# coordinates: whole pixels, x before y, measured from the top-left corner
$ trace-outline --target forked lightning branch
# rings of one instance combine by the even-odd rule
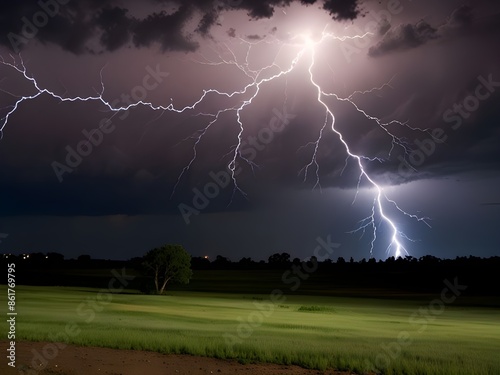
[[[373,197],[372,203],[367,209],[367,215],[353,232],[370,232],[372,237],[369,253],[372,257],[376,241],[383,241],[384,236],[378,235],[382,229],[390,232],[386,246],[387,255],[402,256],[408,253],[406,244],[411,240],[399,229],[398,222],[399,218],[410,218],[428,225],[426,219],[405,211],[393,200],[388,197],[385,190],[368,171],[367,164],[385,161],[354,152],[342,131],[337,126],[335,114],[328,101],[342,102],[351,106],[353,110],[384,132],[391,142],[389,159],[394,148],[401,148],[407,156],[411,151],[406,143],[391,132],[389,126],[399,126],[419,131],[405,123],[394,120],[387,123],[363,109],[354,101],[354,94],[363,95],[390,85],[390,80],[379,87],[370,88],[362,92],[358,91],[347,97],[323,90],[321,80],[316,73],[316,58],[318,47],[328,43],[342,43],[347,41],[366,38],[372,35],[368,32],[354,36],[340,36],[328,31],[326,26],[320,37],[313,39],[310,35],[298,34],[286,42],[270,39],[261,42],[276,43],[277,50],[284,46],[292,46],[298,51],[290,59],[287,66],[281,68],[276,62],[256,70],[249,69],[249,58],[257,43],[243,42],[247,44],[248,50],[243,61],[236,58],[236,54],[228,47],[233,58],[229,59],[219,56],[220,60],[207,65],[226,65],[237,68],[242,74],[241,88],[231,93],[214,88],[206,88],[193,103],[182,107],[176,107],[170,99],[168,105],[156,105],[145,98],[131,102],[118,101],[107,98],[105,94],[106,81],[101,71],[101,91],[92,96],[69,96],[44,88],[29,71],[21,57],[13,58],[9,60],[2,59],[2,64],[22,77],[35,91],[30,95],[12,94],[15,100],[0,122],[0,131],[4,130],[10,120],[27,102],[35,100],[41,96],[50,96],[62,102],[100,102],[114,115],[126,112],[136,107],[146,107],[152,111],[180,113],[188,113],[209,118],[205,126],[185,141],[193,141],[192,158],[182,170],[173,189],[173,195],[184,175],[196,161],[199,156],[198,146],[212,126],[218,122],[222,114],[232,114],[233,123],[238,129],[234,148],[228,153],[229,161],[222,177],[222,172],[216,173],[218,177],[213,183],[219,190],[229,186],[232,190],[231,198],[237,193],[247,197],[243,187],[239,185],[238,175],[240,170],[237,166],[244,162],[254,169],[255,163],[245,152],[246,124],[242,115],[247,111],[251,111],[255,99],[268,88],[270,82],[284,79],[300,67],[307,66],[300,73],[306,84],[314,90],[317,107],[325,117],[317,137],[306,145],[311,151],[310,161],[303,168],[304,182],[311,174],[316,181],[314,187],[321,187],[321,174],[318,153],[320,147],[328,147],[323,138],[326,132],[331,132],[340,140],[347,160],[353,160],[359,176],[358,183],[358,191],[362,182],[370,186]],[[111,125],[107,122],[100,124],[99,132],[88,132],[83,134],[85,138],[80,147],[85,153],[92,147],[97,147],[108,132],[112,131]],[[214,97],[223,99],[238,98],[238,104],[215,108],[211,111],[200,111],[201,103],[211,102]],[[197,214],[199,210],[186,204],[183,212],[188,215]],[[75,165],[81,162],[81,156],[74,152],[72,161]],[[151,75],[161,79],[168,75],[152,71]]]

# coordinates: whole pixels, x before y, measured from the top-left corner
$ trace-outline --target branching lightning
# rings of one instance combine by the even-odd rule
[[[387,155],[387,159],[391,157],[393,151],[397,146],[407,153],[411,151],[409,145],[390,131],[390,125],[403,126],[412,130],[427,131],[410,127],[407,122],[393,121],[385,123],[377,117],[370,114],[356,104],[355,97],[376,92],[390,86],[395,77],[388,82],[365,91],[356,91],[346,97],[323,90],[315,75],[317,46],[327,41],[343,42],[348,39],[364,38],[371,33],[354,36],[337,36],[326,31],[326,27],[318,40],[313,40],[309,35],[299,34],[284,43],[273,38],[255,42],[239,39],[247,48],[244,61],[240,62],[233,51],[227,44],[223,44],[225,52],[230,58],[219,53],[217,62],[205,57],[195,62],[199,64],[217,66],[224,65],[236,67],[243,75],[244,83],[238,91],[226,92],[213,88],[207,89],[191,104],[177,109],[172,102],[165,106],[140,101],[124,106],[115,107],[105,98],[104,67],[101,71],[101,89],[92,96],[68,96],[41,87],[35,78],[30,75],[21,57],[18,60],[11,55],[12,62],[1,59],[2,64],[18,72],[31,84],[34,91],[32,95],[18,96],[9,92],[15,98],[15,102],[7,108],[7,113],[0,121],[0,139],[10,119],[23,103],[34,100],[42,95],[48,95],[62,102],[91,101],[101,102],[108,110],[116,113],[140,106],[148,107],[154,111],[168,111],[177,113],[190,112],[194,115],[209,118],[205,126],[183,141],[193,141],[192,156],[179,175],[172,192],[173,197],[184,175],[189,170],[198,157],[198,147],[211,127],[219,121],[222,114],[233,112],[237,131],[236,143],[228,154],[229,158],[228,167],[233,185],[231,203],[235,193],[247,196],[243,189],[239,186],[236,174],[237,162],[245,162],[253,169],[257,164],[242,155],[242,142],[245,129],[242,113],[249,108],[266,84],[286,76],[297,68],[303,59],[307,59],[307,82],[315,89],[317,102],[324,110],[324,121],[319,131],[317,139],[304,145],[303,148],[312,147],[311,159],[300,172],[304,177],[304,183],[313,172],[315,180],[313,188],[321,189],[320,178],[320,164],[318,160],[318,154],[324,134],[330,129],[339,139],[346,151],[346,168],[349,160],[354,160],[359,171],[358,186],[354,200],[358,194],[361,182],[366,181],[374,191],[373,203],[368,216],[360,221],[358,227],[351,233],[371,231],[372,235],[370,252],[372,256],[379,228],[378,219],[390,228],[391,235],[386,252],[397,257],[409,254],[404,244],[409,239],[398,227],[395,221],[388,213],[390,207],[400,214],[428,225],[426,219],[404,211],[395,201],[388,198],[383,187],[379,185],[367,171],[365,163],[384,162],[383,158],[366,156],[352,151],[342,132],[337,128],[335,115],[325,100],[329,98],[349,104],[360,114],[384,131],[391,140],[391,147]],[[279,47],[273,62],[269,65],[256,70],[250,68],[249,59],[254,45],[260,43],[272,43]],[[200,112],[197,107],[212,95],[227,99],[239,99],[238,103],[219,108],[212,112]],[[298,46],[298,51],[284,69],[278,65],[277,60],[283,46]]]

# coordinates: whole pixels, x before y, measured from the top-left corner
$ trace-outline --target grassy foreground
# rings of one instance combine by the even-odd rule
[[[360,373],[371,371],[376,373],[393,374],[500,374],[500,337],[499,310],[495,308],[458,306],[451,303],[441,307],[428,301],[309,296],[283,296],[279,302],[271,303],[268,295],[246,295],[203,293],[180,291],[168,296],[151,296],[128,293],[108,295],[99,293],[99,289],[18,286],[16,290],[17,298],[17,340],[42,340],[68,342],[81,345],[156,351],[166,353],[180,353],[223,358],[236,358],[243,362],[258,361],[300,365],[304,367],[322,369],[328,368],[347,369]],[[6,296],[6,286],[0,286],[1,294]],[[7,326],[4,320],[1,331],[7,332]]]

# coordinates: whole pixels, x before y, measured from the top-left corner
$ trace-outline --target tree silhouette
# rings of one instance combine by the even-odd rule
[[[150,250],[144,257],[143,265],[153,276],[156,291],[159,295],[163,293],[168,282],[173,281],[185,284],[189,283],[189,281],[192,275],[191,264],[191,255],[180,245],[174,245],[171,244]]]
[[[268,258],[268,261],[269,265],[274,266],[284,266],[289,264],[290,260],[290,254],[284,252],[282,253],[276,253],[272,255]]]

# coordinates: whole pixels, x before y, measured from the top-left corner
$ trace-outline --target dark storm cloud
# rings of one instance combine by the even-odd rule
[[[189,34],[196,34],[205,37],[210,36],[210,28],[217,24],[221,12],[232,10],[241,10],[246,12],[251,19],[269,18],[273,16],[276,7],[291,5],[294,0],[271,0],[263,1],[245,0],[231,1],[201,0],[158,2],[176,6],[175,10],[155,12],[150,12],[147,16],[140,18],[134,16],[120,3],[114,0],[95,1],[91,0],[76,1],[49,0],[45,1],[26,0],[13,2],[2,2],[0,6],[0,43],[11,48],[17,52],[34,39],[44,43],[51,43],[60,46],[64,49],[77,54],[88,52],[102,52],[88,47],[89,42],[98,40],[103,51],[112,51],[126,45],[131,41],[137,47],[148,47],[157,43],[163,51],[192,51],[198,47]],[[325,0],[322,7],[336,20],[353,20],[360,14],[358,0]],[[188,23],[201,16],[199,22],[191,32],[185,30]],[[301,0],[304,5],[315,4],[316,0]]]
[[[464,5],[453,11],[446,24],[439,28],[442,30],[446,28],[452,29],[459,29],[467,26],[471,24],[473,20],[472,8]]]
[[[35,238],[34,252],[65,237],[59,248],[68,249],[84,240],[100,257],[117,249],[132,249],[132,237],[142,236],[141,241],[189,241],[193,249],[212,249],[247,256],[264,244],[275,243],[287,249],[309,248],[309,241],[324,233],[340,234],[352,230],[358,220],[370,214],[371,195],[367,206],[352,211],[353,191],[360,178],[355,159],[350,159],[344,170],[346,151],[335,133],[326,130],[317,153],[324,196],[307,200],[315,177],[312,168],[306,183],[298,173],[311,159],[311,148],[303,148],[304,143],[315,140],[325,117],[308,85],[293,78],[284,86],[291,92],[299,91],[300,108],[290,113],[298,116],[266,149],[256,153],[259,167],[254,170],[243,162],[238,182],[249,197],[236,194],[233,201],[233,185],[229,183],[187,227],[178,208],[179,203],[194,205],[195,189],[202,191],[214,181],[209,173],[227,170],[228,158],[219,158],[235,141],[234,117],[221,119],[213,134],[200,143],[199,155],[192,169],[184,175],[174,195],[170,197],[180,172],[191,158],[192,143],[187,142],[174,146],[207,123],[191,116],[175,122],[168,114],[143,126],[148,118],[157,118],[156,113],[134,109],[123,126],[71,174],[65,174],[63,184],[58,183],[50,162],[65,160],[66,144],[74,146],[82,139],[80,129],[96,127],[101,115],[93,107],[61,104],[56,111],[61,116],[45,123],[40,119],[53,111],[42,98],[21,104],[19,112],[13,116],[0,146],[0,218],[13,226],[1,231],[20,234],[16,238]],[[496,46],[500,24],[499,16],[492,12],[482,17],[467,6],[451,12],[452,4],[442,21],[415,22],[421,15],[402,14],[415,40],[406,39],[394,48],[385,50],[385,54],[432,43],[438,48],[415,50],[415,59],[405,62],[403,54],[393,54],[385,61],[367,59],[366,65],[348,67],[369,71],[361,87],[371,88],[371,77],[378,84],[385,81],[397,71],[404,71],[393,83],[394,89],[356,98],[356,102],[370,114],[410,121],[414,127],[442,127],[448,137],[446,143],[435,144],[435,149],[410,176],[399,173],[398,147],[389,161],[369,163],[366,159],[366,169],[376,180],[388,185],[399,185],[405,207],[434,193],[438,197],[428,202],[457,222],[464,217],[448,212],[450,206],[441,202],[456,193],[454,182],[463,172],[486,181],[485,175],[500,171],[499,86],[456,130],[443,120],[443,113],[475,93],[479,74],[500,84],[499,55]],[[236,9],[254,19],[271,16],[277,6],[290,4],[294,1],[220,0],[216,1],[156,2],[143,2],[140,12],[131,0],[111,1],[72,0],[32,38],[46,45],[56,45],[75,54],[118,50],[128,47],[144,49],[105,56],[80,56],[76,58],[55,51],[53,59],[61,59],[59,65],[38,67],[33,74],[47,84],[49,79],[64,78],[74,69],[56,70],[74,61],[91,66],[94,61],[112,60],[110,66],[124,69],[115,82],[105,73],[105,82],[111,93],[137,84],[130,72],[149,55],[148,46],[166,51],[192,51],[215,31],[222,11]],[[391,137],[357,112],[352,114],[350,104],[332,102],[338,125],[355,152],[385,158],[391,146]],[[191,102],[188,94],[197,92],[192,84],[204,75],[203,88],[222,77],[221,84],[239,83],[229,69],[171,61],[163,58],[171,79],[152,100],[163,104],[171,96]],[[31,17],[40,10],[35,1],[18,1],[0,5],[0,42],[9,46],[8,33],[22,28],[21,16]],[[277,86],[263,85],[259,102],[245,110],[245,136],[257,134],[269,108],[283,97]],[[302,0],[301,4],[316,4],[337,19],[349,19],[359,13],[356,1],[330,1]],[[494,179],[483,184],[489,195],[470,189],[477,210],[497,214],[496,204],[479,209],[480,202],[498,202]],[[389,126],[413,150],[420,152],[415,140],[431,139],[427,134]],[[230,29],[223,24],[217,33],[237,37],[258,38],[264,31],[248,31],[243,24]],[[374,37],[383,40],[399,30],[398,21],[381,18]],[[443,247],[455,249],[477,242],[475,236],[461,244],[456,240],[458,226],[450,226],[449,239]],[[108,223],[107,215],[125,215],[130,226],[120,227]],[[477,227],[496,221],[469,215]],[[53,49],[33,51],[49,63]],[[416,202],[411,211],[434,216]],[[425,182],[445,182],[439,189],[425,188]],[[165,214],[165,221],[137,216]],[[347,90],[360,88],[349,83],[351,75],[346,74]],[[330,61],[334,67],[341,60],[332,52]],[[121,57],[134,55],[138,61],[129,61]],[[30,224],[32,214],[42,225]],[[32,57],[29,72],[38,64]],[[69,84],[71,96],[78,91]],[[44,243],[38,233],[50,238]],[[325,82],[318,67],[318,78]],[[112,150],[122,150],[122,157]],[[14,248],[24,248],[22,241]],[[145,242],[135,245],[141,250]],[[364,179],[361,187],[369,187]],[[355,242],[353,249],[362,248]]]
[[[473,10],[470,6],[463,5],[452,12],[445,23],[439,26],[433,26],[424,20],[421,20],[414,24],[409,23],[400,25],[393,27],[386,21],[381,21],[379,27],[379,34],[385,36],[378,43],[369,49],[369,56],[376,57],[384,55],[393,52],[413,49],[439,38],[456,36],[464,32],[473,32],[471,28],[474,23],[474,17]],[[492,21],[486,19],[487,23],[481,20],[482,25],[477,25],[476,29],[485,28],[485,25]]]
[[[204,36],[208,36],[209,34],[210,29],[216,22],[218,18],[218,14],[214,11],[209,11],[203,16],[196,30],[199,33]]]
[[[497,104],[500,97],[498,90],[500,86],[499,72],[492,74],[481,74],[479,79],[473,76],[454,97],[453,102],[445,112],[449,115],[453,115],[453,123],[447,122],[448,117],[440,114],[441,120],[436,126],[442,129],[445,143],[433,142],[432,137],[421,134],[415,134],[408,139],[413,139],[412,151],[405,159],[414,161],[409,163],[417,169],[408,173],[406,167],[401,167],[404,163],[393,162],[392,168],[395,174],[388,179],[394,183],[402,183],[414,180],[433,178],[440,178],[465,173],[471,173],[477,176],[487,176],[500,170],[500,150],[498,146],[500,139],[499,125],[500,117]],[[477,109],[472,112],[464,112],[456,108],[464,108],[464,104],[472,102],[478,86],[493,92],[484,101],[478,102]],[[412,158],[413,151],[423,156],[422,163]],[[426,154],[422,154],[420,147],[424,147]],[[384,168],[379,168],[378,173],[384,173]],[[424,146],[418,146],[415,140],[419,140],[419,144]],[[385,171],[391,168],[386,164]],[[441,95],[447,95],[445,90]],[[489,82],[485,87],[484,82]]]
[[[249,16],[256,19],[261,18],[269,18],[273,16],[275,9],[275,7],[286,6],[290,5],[294,0],[234,0],[232,1],[224,1],[224,5],[219,8],[226,9],[239,9],[246,10]],[[361,12],[359,8],[359,0],[326,0],[322,1],[312,0],[300,0],[300,3],[304,5],[311,5],[323,2],[323,9],[327,11],[335,20],[353,20],[357,18]],[[201,0],[196,1],[196,3],[206,3],[207,1]]]
[[[357,18],[360,12],[357,1],[345,0],[325,0],[323,7],[323,9],[327,10],[332,17],[337,20],[353,20]]]
[[[188,51],[192,51],[196,49],[198,45],[187,37],[182,32],[182,28],[185,22],[193,14],[188,6],[181,6],[177,11],[172,14],[167,14],[166,12],[154,13],[150,15],[145,19],[137,23],[133,31],[133,40],[136,47],[148,47],[155,42],[160,44],[163,51],[171,50]],[[202,25],[203,29],[206,26]]]
[[[256,41],[261,40],[265,38],[265,36],[257,35],[258,34],[253,34],[251,35],[247,35],[247,39]]]
[[[100,39],[101,44],[108,50],[111,51],[118,49],[129,41],[130,37],[130,33],[129,31],[133,23],[133,22],[127,15],[128,11],[125,9],[117,7],[103,9],[101,13],[97,17],[95,22],[98,27],[100,27],[103,33]]]
[[[415,24],[403,24],[399,25],[394,28],[387,31],[383,39],[377,44],[369,49],[369,55],[375,57],[383,55],[394,51],[412,49],[438,37],[437,30],[425,21],[420,21]]]

